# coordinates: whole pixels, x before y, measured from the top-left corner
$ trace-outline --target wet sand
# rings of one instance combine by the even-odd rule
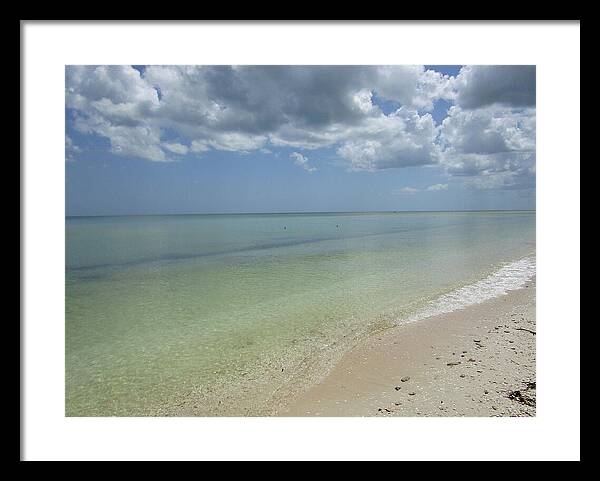
[[[535,370],[536,323],[535,312],[536,287],[534,278],[523,288],[461,310],[402,325],[371,336],[348,352],[323,380],[297,396],[273,414],[281,416],[535,416],[536,385]]]

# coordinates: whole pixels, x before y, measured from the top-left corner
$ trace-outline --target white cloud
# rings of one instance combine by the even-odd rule
[[[66,70],[66,107],[71,109],[72,127],[82,133],[94,134],[108,139],[112,153],[163,162],[188,153],[200,155],[213,150],[243,153],[267,151],[282,146],[303,150],[331,148],[350,171],[376,170],[441,164],[447,174],[478,188],[526,189],[535,185],[535,66],[485,66],[463,67],[456,79],[419,66],[148,66],[142,74],[130,66],[69,66]],[[437,125],[429,113],[438,98],[455,102],[441,125]],[[386,115],[373,99],[385,99],[401,105],[396,111]],[[304,155],[293,160],[309,172],[312,168]]]
[[[397,101],[402,105],[407,107],[429,111],[433,109],[433,100],[441,98],[451,99],[454,95],[450,77],[431,70],[427,70],[422,66],[385,66],[375,67],[374,87],[380,97]]]
[[[129,155],[155,161],[166,161],[166,157],[160,146],[160,127],[149,120],[159,104],[157,91],[142,78],[138,71],[128,66],[69,66],[66,70],[66,106],[76,111],[74,127],[82,133],[93,133],[110,139],[111,152],[122,155]]]
[[[360,130],[350,132],[348,140],[344,140],[337,150],[337,154],[347,161],[350,170],[373,170],[434,164],[438,161],[439,150],[435,142],[439,130],[430,114],[419,115],[416,111],[402,107],[389,116],[382,116],[368,120]]]
[[[209,140],[205,141],[207,145],[217,150],[245,152],[261,149],[267,141],[267,137],[264,135],[258,135],[246,134],[235,132],[229,132],[216,134]]]
[[[297,152],[294,152],[290,154],[290,158],[294,159],[294,164],[302,168],[308,172],[313,172],[317,170],[314,166],[310,166],[308,158],[301,154]]]
[[[66,71],[66,102],[68,107],[83,110],[89,107],[92,102],[99,101],[108,101],[114,105],[132,105],[140,107],[158,106],[158,92],[142,78],[137,70],[129,66],[67,66]]]
[[[491,154],[510,151],[531,152],[535,150],[535,109],[486,108],[474,110],[464,110],[457,106],[449,108],[448,116],[443,121],[441,139],[442,143],[457,152],[468,154]]]
[[[411,160],[392,161],[389,152],[384,152],[383,166],[424,163],[414,157],[422,156],[423,145],[410,146],[416,133],[408,131],[406,143],[402,141],[402,123],[393,118],[388,120],[379,107],[373,103],[373,93],[400,103],[407,112],[432,108],[434,97],[447,95],[448,78],[419,66],[373,67],[349,66],[281,66],[243,67],[148,66],[143,74],[129,66],[69,66],[67,70],[66,105],[77,112],[76,127],[83,131],[109,138],[113,153],[138,156],[155,161],[167,160],[162,148],[169,150],[169,140],[161,138],[161,133],[168,129],[176,132],[191,145],[192,153],[211,149],[240,152],[246,152],[265,148],[269,141],[274,145],[310,149],[329,146],[377,132],[385,144],[392,136],[402,158]],[[350,152],[362,148],[359,144],[345,146],[350,158],[358,158]],[[131,135],[131,145],[126,145],[121,139]],[[369,161],[370,168],[377,168],[378,162]],[[361,168],[361,160],[352,167]]]
[[[443,184],[439,183],[437,184],[431,185],[426,188],[427,191],[436,191],[447,190],[448,188],[448,184]]]
[[[191,143],[190,151],[199,154],[203,153],[209,150],[210,150],[210,148],[205,141],[201,141],[195,140]]]
[[[167,150],[176,154],[183,155],[187,154],[189,150],[189,147],[180,143],[173,143],[163,142],[162,145],[163,148],[167,149]]]
[[[74,154],[81,152],[82,150],[79,146],[75,145],[69,135],[65,135],[65,157],[66,161],[74,161],[75,159]]]
[[[419,192],[434,191],[440,191],[448,189],[448,184],[434,184],[422,189],[410,186],[408,186],[392,191],[393,194],[398,195],[411,195],[415,194]]]
[[[393,194],[398,195],[411,195],[415,194],[420,191],[420,189],[408,186],[392,191]]]
[[[449,114],[442,124],[440,143],[443,149],[442,164],[450,175],[462,177],[466,184],[481,188],[500,188],[504,189],[523,188],[532,188],[535,184],[535,138],[536,134],[535,109],[529,108],[508,108],[495,106],[471,110],[465,110],[455,105],[449,110]]]
[[[366,114],[374,112],[376,109],[372,102],[372,92],[367,89],[362,89],[355,93],[354,93],[352,98],[358,109],[362,112]]]
[[[118,155],[127,155],[153,161],[169,161],[161,147],[160,132],[160,127],[150,124],[142,123],[138,125],[126,125],[114,123],[98,114],[93,112],[85,116],[77,116],[74,121],[74,127],[82,133],[93,133],[110,139],[110,151]]]

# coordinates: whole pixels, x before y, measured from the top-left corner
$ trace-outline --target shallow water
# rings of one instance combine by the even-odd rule
[[[460,307],[462,300],[496,292],[482,280],[507,264],[535,253],[535,212],[462,212],[453,213],[287,214],[158,216],[70,218],[66,219],[66,415],[266,415],[288,394],[317,379],[345,349],[362,336],[442,304],[445,309]],[[503,269],[509,277],[515,273],[511,268]]]

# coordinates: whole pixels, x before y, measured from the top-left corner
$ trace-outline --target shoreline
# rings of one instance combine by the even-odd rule
[[[273,416],[535,416],[536,387],[535,382],[535,323],[536,280],[534,275],[523,287],[462,309],[431,316],[421,320],[402,324],[374,334],[363,340],[346,352],[322,380],[286,402],[273,412]]]

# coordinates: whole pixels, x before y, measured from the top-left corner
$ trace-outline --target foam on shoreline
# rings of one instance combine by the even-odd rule
[[[520,289],[536,274],[536,261],[534,256],[528,256],[503,266],[485,278],[472,284],[460,288],[442,296],[431,302],[426,306],[418,311],[407,319],[399,321],[398,324],[417,321],[430,317],[455,311],[503,295],[512,290]]]

